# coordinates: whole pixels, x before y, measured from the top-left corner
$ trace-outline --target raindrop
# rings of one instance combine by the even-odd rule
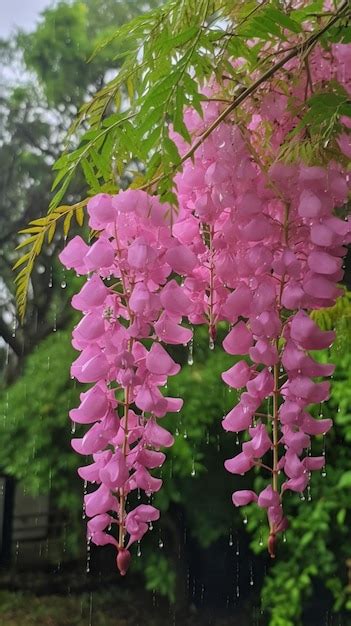
[[[312,500],[311,487],[312,486],[308,485],[307,490],[307,500],[310,502]]]
[[[283,533],[283,543],[286,543],[287,541],[287,537],[285,533]]]
[[[151,520],[149,523],[149,530],[152,531],[153,529],[153,525]]]
[[[64,280],[62,280],[61,283],[61,285],[60,285],[62,289],[65,289],[67,286],[67,282]]]
[[[137,499],[140,500],[141,498],[141,492],[139,487],[137,490]]]
[[[212,352],[213,349],[214,351],[215,345],[214,341],[212,337],[210,337],[209,340],[209,348]]]
[[[195,464],[195,460],[193,458],[192,463],[191,475],[193,478],[196,474]]]
[[[238,434],[236,436],[236,442],[235,440],[236,445],[240,445],[240,442]]]
[[[248,518],[246,514],[245,513],[243,520],[243,524],[246,525],[247,525],[248,521]]]
[[[142,555],[140,543],[140,541],[138,541],[137,544],[137,557],[141,557]]]
[[[57,330],[57,320],[56,311],[55,309],[54,315],[53,330],[53,332],[56,332]]]
[[[50,270],[49,280],[48,287],[51,288],[52,288],[53,284],[53,276],[52,267],[51,265]]]
[[[210,441],[210,435],[209,430],[207,430],[206,435],[206,444],[209,445]]]
[[[253,570],[253,566],[251,561],[250,566],[250,575],[249,582],[250,586],[253,586],[254,585]]]
[[[158,545],[159,549],[163,549],[164,545],[164,543],[161,537],[160,537],[158,541]]]
[[[321,477],[325,478],[327,474],[326,469],[326,467],[324,466],[321,472]]]
[[[191,338],[188,345],[188,357],[187,359],[188,365],[192,366],[194,362],[193,357],[193,338]]]
[[[16,542],[15,551],[15,563],[17,563],[19,554],[19,551],[20,545],[19,541]]]
[[[87,493],[87,482],[85,479],[83,486],[83,496],[82,513],[82,518],[83,520],[86,518],[85,505],[85,499],[84,497]]]
[[[179,432],[178,426],[175,430],[175,436],[178,437],[180,433]]]
[[[75,434],[76,430],[76,423],[74,422],[72,422],[71,430],[71,434]]]
[[[188,438],[188,434],[186,430],[185,430],[183,434],[183,438],[186,439]]]
[[[86,573],[89,573],[90,571],[90,563],[91,553],[90,538],[88,538],[86,544]]]
[[[229,546],[232,547],[234,542],[233,543],[233,538],[232,533],[230,533],[229,538]]]
[[[15,337],[16,335],[17,324],[17,320],[15,316],[14,316],[13,320],[12,331],[12,337]]]

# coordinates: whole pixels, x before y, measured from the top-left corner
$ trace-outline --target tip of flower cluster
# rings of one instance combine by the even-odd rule
[[[120,548],[118,551],[116,562],[117,562],[117,567],[121,575],[121,576],[125,576],[129,567],[131,558],[131,554],[130,554],[129,550],[128,550],[124,548]]]

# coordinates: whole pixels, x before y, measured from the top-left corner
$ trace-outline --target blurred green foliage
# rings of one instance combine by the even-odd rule
[[[187,365],[187,348],[173,347],[173,356],[184,364],[181,374],[169,381],[167,394],[182,396],[186,402],[181,413],[168,416],[162,422],[175,434],[175,445],[167,454],[167,460],[161,472],[164,482],[162,490],[154,498],[154,504],[162,509],[161,520],[143,543],[141,559],[134,559],[132,571],[143,571],[146,577],[146,587],[168,597],[172,601],[179,598],[179,587],[185,574],[185,564],[180,562],[178,553],[182,542],[182,526],[177,523],[174,512],[181,509],[188,535],[199,547],[208,548],[233,531],[244,532],[241,516],[248,515],[247,531],[251,537],[251,549],[266,563],[264,514],[258,508],[251,506],[239,511],[232,507],[230,493],[237,488],[258,488],[265,482],[257,474],[241,477],[229,476],[223,468],[223,460],[234,454],[237,448],[234,435],[224,433],[221,428],[221,418],[237,400],[221,381],[219,373],[233,364],[233,359],[218,347],[212,352],[208,351],[206,330],[196,329],[194,347],[194,365]],[[331,358],[337,365],[333,381],[331,398],[323,410],[323,415],[335,418],[335,427],[326,437],[326,477],[313,473],[311,491],[306,492],[302,502],[298,494],[287,495],[286,504],[291,523],[285,542],[281,540],[278,558],[270,564],[261,589],[261,602],[270,626],[296,626],[301,623],[308,625],[304,616],[322,589],[333,598],[335,611],[351,608],[350,597],[347,593],[347,575],[346,560],[351,557],[351,548],[348,541],[351,506],[349,495],[351,480],[348,445],[351,439],[351,354],[334,348],[331,355],[323,354],[321,359]],[[69,366],[75,352],[69,347],[69,332],[58,331],[43,341],[27,359],[22,376],[11,386],[2,392],[0,399],[0,455],[3,469],[23,482],[27,489],[36,494],[51,489],[53,505],[71,520],[68,557],[84,550],[85,544],[82,531],[84,524],[81,520],[81,488],[75,470],[80,459],[71,451],[69,440],[71,436],[68,409],[78,404],[78,391],[69,375]],[[321,454],[324,440],[320,437],[313,442],[313,454]]]

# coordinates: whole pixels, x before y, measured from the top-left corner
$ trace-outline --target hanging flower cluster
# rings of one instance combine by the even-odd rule
[[[304,492],[312,471],[323,468],[325,457],[311,455],[311,436],[324,434],[331,428],[331,420],[313,418],[308,407],[329,398],[329,383],[319,379],[333,374],[334,366],[317,363],[309,353],[331,346],[335,333],[321,331],[309,316],[309,311],[333,305],[341,290],[336,284],[343,278],[342,260],[350,237],[350,223],[335,216],[333,211],[347,202],[351,179],[338,163],[312,167],[302,163],[282,164],[278,157],[281,144],[298,121],[288,110],[289,96],[301,104],[306,96],[305,75],[285,93],[272,89],[262,93],[260,112],[247,108],[245,126],[232,120],[219,124],[175,177],[179,211],[174,222],[170,208],[142,191],[129,190],[113,196],[99,194],[88,202],[89,224],[100,235],[91,248],[76,236],[60,255],[63,265],[89,277],[71,304],[85,314],[73,333],[73,346],[82,353],[72,365],[72,375],[84,383],[94,383],[81,397],[81,406],[69,412],[74,423],[93,424],[82,438],[71,441],[74,449],[82,455],[93,455],[93,463],[78,470],[82,479],[100,486],[85,496],[85,510],[88,517],[88,537],[97,545],[113,544],[117,550],[117,566],[124,575],[130,560],[129,546],[144,535],[150,522],[159,518],[159,511],[149,503],[129,509],[129,493],[138,489],[151,496],[163,483],[149,472],[163,464],[165,457],[160,448],[171,446],[174,438],[157,422],[166,414],[181,410],[182,400],[165,397],[160,391],[179,368],[161,344],[187,344],[193,332],[181,326],[183,317],[191,324],[208,324],[210,349],[214,347],[218,321],[230,324],[222,346],[228,354],[242,358],[221,375],[225,383],[239,392],[239,401],[222,420],[225,431],[247,433],[240,453],[224,463],[228,472],[241,475],[258,465],[269,475],[269,484],[259,493],[242,489],[232,494],[235,507],[255,502],[267,512],[270,531],[268,545],[271,556],[275,556],[276,536],[288,526],[282,504],[285,491]],[[337,80],[351,94],[350,46],[337,44],[331,54],[316,48],[311,56],[308,80],[315,86],[327,78]],[[184,122],[193,138],[200,135],[220,115],[221,103],[215,100],[216,88],[203,90],[211,99],[203,104],[203,117],[192,109],[185,111]],[[350,135],[342,131],[338,140],[343,154],[351,156]],[[173,131],[169,133],[183,155],[188,149],[183,139]],[[268,124],[275,129],[268,148],[264,140]],[[345,129],[351,120],[342,118]]]
[[[333,373],[335,366],[318,364],[308,352],[329,347],[334,339],[334,332],[322,332],[310,318],[306,311],[332,306],[342,291],[336,284],[343,278],[342,259],[346,252],[344,244],[350,241],[350,223],[333,216],[334,209],[346,203],[350,186],[350,177],[336,162],[324,167],[280,164],[265,166],[264,155],[258,154],[267,122],[274,125],[275,132],[271,141],[271,161],[279,151],[281,142],[297,121],[287,111],[288,95],[273,91],[263,96],[260,114],[248,112],[248,130],[226,122],[215,129],[175,179],[181,211],[172,232],[196,254],[204,269],[201,284],[191,275],[185,279],[184,288],[193,293],[199,308],[209,309],[210,341],[215,335],[213,327],[219,321],[228,321],[232,328],[222,344],[228,354],[247,356],[221,375],[230,387],[241,390],[240,401],[223,419],[223,429],[236,433],[248,430],[248,440],[244,441],[241,452],[224,464],[228,472],[241,475],[258,465],[271,474],[270,484],[259,494],[246,490],[233,493],[233,504],[240,506],[255,502],[267,511],[270,530],[268,546],[271,556],[275,555],[276,535],[288,526],[283,513],[282,498],[286,490],[304,492],[313,470],[320,470],[325,464],[324,456],[311,457],[311,435],[325,434],[331,427],[331,420],[313,418],[308,411],[309,405],[325,401],[329,396],[329,383],[314,380]],[[329,79],[336,78],[351,92],[351,74],[345,60],[350,59],[350,46],[336,45],[331,58],[319,49],[314,52],[311,63],[312,79],[315,85],[324,79],[327,66]],[[220,104],[212,101],[204,105],[202,118],[192,110],[186,112],[184,121],[193,136],[199,135],[220,115]],[[350,153],[350,136],[343,132],[338,140],[345,155]],[[292,86],[293,97],[302,101],[305,95],[305,83]],[[186,151],[185,142],[175,133],[171,134],[181,154]],[[346,127],[350,120],[342,118]]]
[[[172,446],[173,437],[158,421],[167,414],[180,411],[183,400],[164,396],[159,389],[166,387],[168,377],[176,374],[180,369],[160,343],[183,344],[189,342],[193,333],[180,325],[182,316],[189,313],[191,304],[174,280],[166,281],[172,270],[172,249],[178,244],[172,240],[168,217],[170,208],[143,192],[130,190],[115,196],[100,194],[91,199],[88,205],[89,225],[101,234],[91,248],[78,236],[71,240],[60,255],[61,262],[68,268],[89,276],[80,293],[73,297],[72,306],[85,314],[73,332],[73,346],[82,352],[72,366],[71,373],[80,383],[93,383],[92,387],[81,395],[81,405],[70,412],[71,419],[78,424],[92,424],[83,437],[72,439],[72,448],[81,455],[93,455],[93,463],[78,470],[83,481],[99,485],[84,497],[84,509],[88,518],[88,539],[97,545],[113,544],[117,550],[117,565],[122,575],[127,571],[130,558],[129,548],[134,541],[139,541],[148,529],[148,523],[159,518],[159,511],[151,504],[141,504],[126,512],[129,492],[142,489],[148,497],[161,488],[162,480],[153,476],[149,471],[162,465],[166,457],[160,448]],[[140,340],[151,338],[151,346],[148,350]],[[102,279],[117,279],[108,287]],[[118,539],[114,535],[114,524],[118,527]]]

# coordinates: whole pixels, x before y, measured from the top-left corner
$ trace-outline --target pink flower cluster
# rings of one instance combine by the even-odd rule
[[[269,550],[274,557],[276,535],[288,526],[283,513],[282,498],[286,490],[304,492],[312,471],[321,469],[325,461],[323,456],[311,457],[311,435],[325,434],[331,428],[331,420],[315,420],[308,411],[310,405],[323,402],[329,397],[329,383],[314,380],[332,374],[334,367],[317,363],[308,352],[329,347],[334,339],[334,332],[321,332],[306,311],[332,306],[342,291],[336,284],[343,278],[342,259],[346,252],[345,243],[350,242],[350,223],[334,216],[334,209],[346,203],[350,186],[350,177],[337,163],[330,163],[328,167],[275,164],[266,169],[256,154],[263,127],[269,120],[278,132],[280,138],[270,146],[278,151],[280,142],[295,122],[287,110],[287,95],[272,92],[263,99],[261,114],[253,113],[247,131],[231,123],[222,123],[199,148],[192,163],[188,161],[176,178],[180,212],[172,233],[197,256],[198,263],[184,281],[184,288],[197,303],[198,317],[192,322],[201,323],[201,314],[207,311],[212,338],[215,334],[210,325],[225,320],[232,328],[222,344],[228,354],[250,357],[235,364],[221,376],[229,386],[242,391],[239,402],[223,419],[223,429],[233,432],[248,431],[249,439],[243,443],[241,452],[224,464],[228,472],[241,475],[257,465],[271,473],[271,483],[259,494],[246,490],[233,493],[233,503],[238,506],[256,502],[267,511],[270,529]],[[212,101],[203,105],[204,117],[191,110],[185,113],[185,122],[192,135],[199,135],[220,113],[220,104]],[[184,141],[173,131],[172,136],[182,154],[186,149]],[[298,84],[292,87],[296,99],[305,92],[304,85]],[[313,72],[324,53],[318,50],[313,57]],[[336,61],[333,56],[332,74],[337,74]],[[345,153],[345,134],[342,147]]]
[[[99,194],[88,202],[89,225],[100,232],[98,239],[90,247],[78,236],[71,240],[60,255],[61,262],[68,268],[87,276],[87,280],[79,293],[72,298],[72,306],[84,314],[73,332],[73,346],[82,353],[72,364],[71,373],[79,382],[94,384],[88,391],[81,393],[81,406],[70,411],[70,417],[75,423],[91,425],[83,437],[72,439],[72,446],[79,455],[93,455],[93,463],[78,469],[82,480],[99,486],[84,498],[85,513],[90,519],[88,523],[88,538],[97,545],[113,544],[118,551],[117,565],[122,575],[126,572],[130,557],[128,549],[134,541],[139,541],[148,529],[148,523],[158,519],[159,511],[149,504],[141,504],[127,513],[127,496],[134,490],[142,490],[149,496],[160,489],[162,480],[153,476],[150,470],[161,466],[166,458],[160,448],[172,446],[173,437],[158,421],[167,414],[181,410],[183,400],[164,396],[159,389],[166,387],[168,377],[176,374],[180,368],[160,343],[187,344],[193,333],[180,325],[183,315],[188,314],[191,304],[175,280],[166,280],[173,270],[172,251],[177,244],[172,238],[167,216],[169,208],[144,192],[128,190],[115,196]],[[150,350],[141,343],[144,338],[151,340]],[[182,255],[181,249],[175,258],[179,260]],[[117,539],[113,530],[116,525],[118,529]]]

